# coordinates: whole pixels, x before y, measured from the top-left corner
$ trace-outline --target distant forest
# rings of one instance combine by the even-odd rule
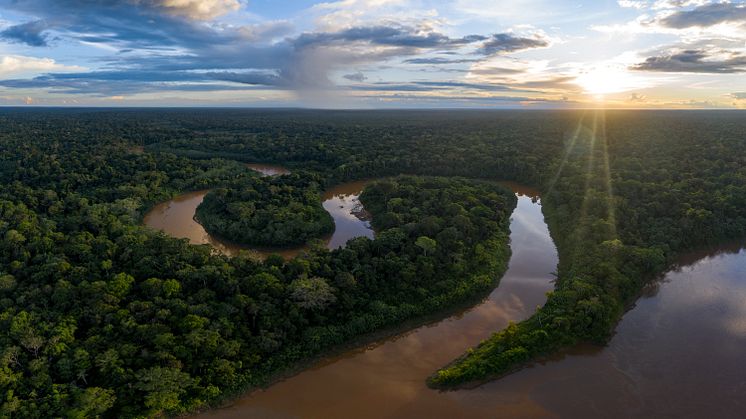
[[[543,210],[560,255],[556,288],[534,316],[499,332],[430,378],[430,386],[448,388],[505,374],[542,355],[579,342],[606,342],[627,306],[635,300],[645,284],[667,268],[677,254],[696,247],[746,236],[746,116],[738,111],[348,111],[192,109],[6,109],[0,110],[0,405],[0,417],[129,417],[184,414],[264,384],[307,359],[366,334],[478,299],[495,287],[509,260],[508,227],[516,197],[490,180],[513,180],[541,189]],[[141,226],[142,216],[151,206],[184,192],[214,188],[201,220],[228,235],[247,230],[234,224],[247,222],[257,233],[236,239],[248,242],[290,242],[303,230],[303,241],[329,232],[328,221],[320,211],[319,191],[347,180],[378,178],[360,196],[377,231],[376,239],[358,238],[332,252],[319,246],[291,261],[274,255],[262,260],[245,253],[231,259]],[[243,164],[247,162],[277,163],[299,172],[292,181],[261,180]],[[267,222],[248,223],[245,216],[278,220],[282,234],[262,228]],[[303,217],[283,212],[283,202],[291,203]]]

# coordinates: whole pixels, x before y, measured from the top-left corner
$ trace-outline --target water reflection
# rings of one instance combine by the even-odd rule
[[[335,249],[345,245],[348,240],[357,237],[367,237],[372,239],[374,236],[374,232],[371,226],[368,215],[360,201],[359,197],[366,184],[370,181],[359,181],[342,184],[332,188],[324,193],[323,200],[323,206],[325,210],[331,214],[334,219],[335,225],[335,231],[331,238],[330,237],[326,246],[330,249]]]
[[[607,347],[581,346],[555,356],[547,362],[485,385],[478,391],[489,393],[521,391],[548,412],[563,417],[596,417],[615,418],[638,417],[692,417],[742,418],[746,416],[746,406],[742,397],[746,388],[746,365],[742,362],[746,339],[746,254],[740,244],[729,244],[720,248],[688,254],[681,258],[676,268],[650,287],[648,291],[624,317]]]
[[[191,244],[210,244],[216,251],[233,257],[243,250],[252,251],[263,257],[275,253],[291,259],[309,248],[305,246],[286,248],[251,247],[236,244],[211,235],[194,219],[195,211],[209,191],[204,190],[184,194],[155,206],[144,216],[144,224],[152,228],[160,230],[173,237],[188,239]],[[362,236],[373,238],[374,233],[359,200],[359,196],[367,181],[361,181],[342,184],[325,191],[322,196],[322,205],[331,215],[335,224],[335,232],[326,238],[328,248],[333,249],[344,245],[349,239]]]

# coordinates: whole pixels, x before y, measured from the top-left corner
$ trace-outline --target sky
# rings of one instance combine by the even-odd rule
[[[195,106],[369,108],[746,108],[746,5],[744,1],[679,0],[342,0],[322,2],[299,0],[0,0],[0,106]]]

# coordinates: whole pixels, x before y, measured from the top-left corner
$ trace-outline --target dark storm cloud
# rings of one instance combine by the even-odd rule
[[[418,48],[444,48],[460,46],[484,40],[487,38],[479,35],[471,35],[460,38],[452,38],[440,33],[432,31],[423,33],[413,28],[405,26],[362,26],[349,28],[338,32],[324,32],[306,33],[301,35],[293,41],[293,45],[301,48],[319,45],[328,45],[336,43],[363,42],[375,45]]]
[[[187,18],[166,13],[153,2],[118,0],[0,0],[0,7],[35,16],[44,22],[46,29],[60,32],[71,38],[87,42],[115,44],[124,47],[142,48],[151,47],[193,47],[214,44],[236,38],[235,34],[227,35]]]
[[[348,80],[358,82],[363,82],[368,78],[361,72],[356,72],[358,73],[348,74],[344,75],[343,77]]]
[[[169,72],[147,71],[131,71],[127,72],[119,71],[103,71],[101,72],[71,73],[57,73],[39,77],[33,80],[88,80],[111,81],[121,81],[132,80],[142,82],[190,82],[221,81],[245,84],[260,85],[277,84],[277,76],[273,74],[257,72],[252,73],[230,72]]]
[[[48,74],[34,79],[1,81],[0,85],[9,88],[38,88],[58,92],[103,95],[148,92],[158,89],[173,90],[200,90],[211,86],[243,88],[293,89],[300,92],[308,90],[332,90],[336,88],[328,75],[340,69],[382,62],[393,58],[402,59],[407,64],[449,64],[474,61],[469,58],[455,58],[445,61],[432,58],[416,58],[424,54],[446,54],[468,46],[482,56],[548,46],[548,41],[539,37],[528,38],[505,34],[452,37],[432,29],[398,24],[353,27],[331,32],[309,32],[277,41],[290,30],[287,22],[267,23],[238,27],[218,23],[206,24],[191,16],[191,9],[174,14],[161,0],[0,0],[0,7],[33,16],[36,20],[4,29],[0,37],[37,46],[46,46],[49,32],[62,39],[105,45],[120,51],[100,60],[103,71],[65,74]],[[412,89],[436,89],[457,86],[414,84]],[[366,80],[359,74],[349,74],[344,78],[362,83]],[[480,87],[484,90],[496,90],[494,85]]]
[[[711,26],[726,22],[742,21],[746,22],[746,5],[734,3],[714,3],[697,7],[691,10],[678,11],[660,20],[660,23],[664,26],[677,29],[693,27],[704,27]]]
[[[643,62],[631,67],[633,70],[667,72],[698,73],[738,73],[746,71],[746,56],[731,53],[730,58],[724,59],[720,59],[709,57],[707,50],[686,50],[674,52],[668,54],[649,57]]]
[[[47,29],[47,24],[42,20],[38,20],[12,26],[7,28],[0,32],[0,39],[3,39],[12,42],[24,43],[31,46],[41,47],[42,46],[48,46],[47,35],[44,33]]]
[[[232,90],[253,89],[257,86],[273,85],[278,83],[276,75],[265,73],[209,72],[200,73],[186,72],[127,71],[110,71],[104,72],[69,73],[57,73],[36,77],[32,79],[22,79],[0,80],[0,86],[11,88],[33,88],[46,89],[50,92],[80,94],[91,94],[105,96],[139,93],[157,90],[201,91],[218,90]]]
[[[543,38],[537,36],[532,38],[516,36],[506,33],[502,33],[500,34],[493,34],[482,46],[479,51],[481,53],[485,55],[490,55],[506,53],[535,48],[541,48],[549,46],[549,41]]]

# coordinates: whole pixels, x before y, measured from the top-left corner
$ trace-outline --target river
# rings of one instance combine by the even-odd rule
[[[512,256],[509,268],[497,289],[483,303],[455,316],[318,362],[314,367],[263,390],[257,390],[226,407],[201,414],[203,418],[545,418],[703,418],[746,418],[746,363],[742,362],[746,346],[746,254],[741,245],[727,245],[711,250],[683,255],[677,266],[647,288],[633,309],[626,313],[606,347],[581,345],[540,363],[474,389],[441,393],[427,388],[424,383],[429,374],[510,321],[523,319],[544,301],[544,293],[552,289],[551,274],[558,260],[540,210],[540,203],[521,194],[512,218],[511,233]]]
[[[743,357],[746,352],[746,253],[740,245],[729,244],[712,250],[687,254],[679,260],[679,266],[665,274],[662,279],[648,286],[634,308],[626,313],[606,348],[584,345],[557,355],[542,365],[527,369],[480,387],[479,392],[493,394],[522,393],[545,412],[546,417],[658,418],[746,418],[746,364]]]
[[[543,218],[537,192],[507,183],[520,197],[511,222],[511,262],[498,287],[481,303],[452,317],[319,361],[312,368],[234,401],[230,406],[199,414],[205,418],[408,418],[520,418],[595,417],[614,418],[655,417],[698,418],[703,417],[746,418],[746,363],[742,362],[746,346],[746,252],[739,243],[681,256],[677,266],[647,288],[635,307],[626,313],[606,347],[583,345],[562,352],[538,364],[473,389],[448,392],[434,391],[425,386],[426,376],[510,322],[526,318],[545,301],[545,293],[553,288],[552,277],[558,258]],[[355,214],[362,185],[351,184],[325,195],[325,209],[342,209],[338,227],[348,222],[373,234]],[[193,209],[185,211],[187,220],[192,221]],[[183,200],[201,200],[198,193]]]
[[[153,207],[144,217],[144,224],[154,229],[160,230],[173,237],[188,239],[191,244],[209,244],[218,252],[234,257],[242,250],[252,250],[263,256],[276,253],[286,258],[292,258],[309,247],[303,246],[288,248],[265,248],[244,246],[212,236],[194,218],[195,211],[210,190],[203,190],[183,194]],[[356,181],[338,185],[325,191],[322,196],[322,205],[335,221],[335,232],[324,238],[328,248],[333,249],[344,245],[349,239],[362,236],[373,238],[374,233],[369,222],[364,215],[359,197],[367,181]],[[261,164],[249,164],[250,168],[268,176],[274,176],[290,172],[281,166]]]
[[[515,413],[531,411],[539,414],[541,410],[524,401],[522,395],[496,395],[481,389],[444,393],[429,389],[425,384],[425,378],[438,368],[462,353],[466,349],[513,321],[525,318],[546,301],[545,293],[553,288],[551,273],[556,269],[557,254],[542,215],[540,203],[533,190],[520,189],[518,204],[511,218],[511,241],[512,255],[508,269],[497,288],[482,303],[451,317],[340,355],[321,360],[313,367],[264,390],[256,391],[225,408],[203,413],[200,418],[277,418],[300,417],[306,418],[457,417],[488,417],[498,409],[507,416]]]

